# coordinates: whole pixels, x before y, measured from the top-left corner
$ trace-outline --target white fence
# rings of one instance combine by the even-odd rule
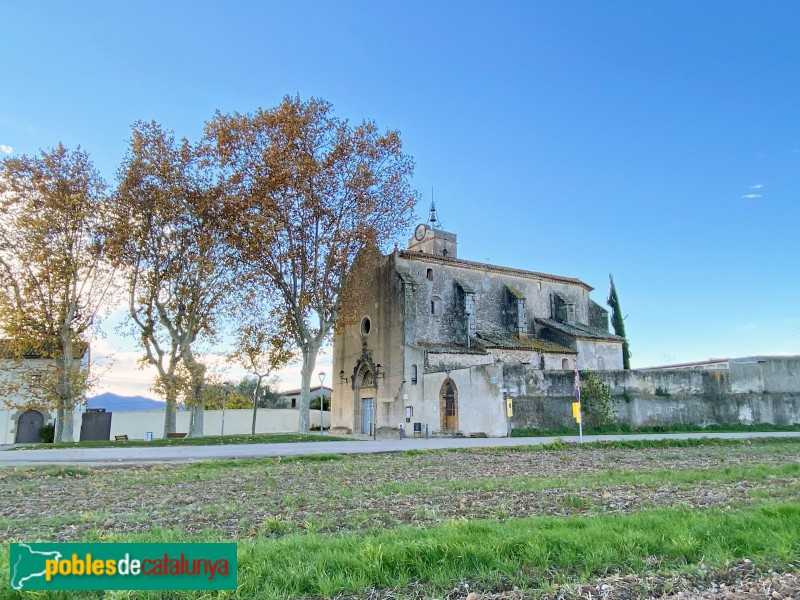
[[[110,438],[119,435],[126,435],[131,439],[145,439],[147,432],[151,432],[154,439],[162,438],[164,433],[164,410],[154,411],[120,412],[112,413]],[[298,409],[258,409],[256,425],[256,433],[293,433],[298,431]],[[252,430],[252,409],[230,409],[224,411],[224,435],[250,434]],[[16,424],[14,411],[0,411],[0,443],[9,444],[14,442]],[[205,410],[204,415],[204,435],[209,436],[223,433],[222,410]],[[188,432],[189,424],[189,411],[179,411],[176,415],[176,432]],[[82,418],[82,413],[74,413],[74,439],[79,440]],[[310,410],[311,426],[319,426],[320,411]],[[330,411],[323,411],[324,427],[330,427]]]

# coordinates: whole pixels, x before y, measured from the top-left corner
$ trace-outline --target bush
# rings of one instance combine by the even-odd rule
[[[317,398],[312,398],[309,404],[309,410],[319,410],[320,406],[320,402],[319,397],[315,397]],[[329,396],[324,398],[323,411],[330,411],[330,400]]]
[[[55,428],[53,424],[47,424],[40,428],[39,432],[41,439],[42,443],[53,443],[54,439]]]
[[[587,372],[582,376],[581,396],[582,409],[585,417],[588,417],[588,426],[593,427],[603,426],[611,420],[613,415],[613,402],[610,387],[599,379],[595,373],[591,372]]]

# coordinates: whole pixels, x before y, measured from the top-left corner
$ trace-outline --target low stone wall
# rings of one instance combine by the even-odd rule
[[[614,403],[613,422],[639,427],[646,426],[691,424],[695,425],[767,423],[785,425],[800,423],[800,361],[795,357],[769,357],[764,359],[730,363],[730,368],[725,370],[705,370],[701,369],[605,371],[596,372],[597,377],[611,388]],[[534,371],[522,365],[507,365],[503,372],[505,384],[514,400],[513,428],[550,429],[575,425],[571,412],[574,390],[574,371]]]
[[[635,427],[680,425],[687,424],[705,426],[709,425],[769,423],[779,425],[800,424],[800,393],[749,394],[693,395],[688,394],[663,396],[640,394],[629,395],[627,400],[621,396],[613,396],[613,423],[626,424]],[[521,396],[514,399],[514,416],[512,420],[512,428],[552,429],[576,426],[571,413],[571,405],[575,397],[571,396]]]

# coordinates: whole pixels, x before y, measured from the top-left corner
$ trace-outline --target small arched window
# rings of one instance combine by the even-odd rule
[[[562,358],[562,370],[569,370],[569,362],[567,358]]]
[[[433,279],[433,269],[429,268],[428,270],[427,268],[426,276],[429,281],[432,281]]]

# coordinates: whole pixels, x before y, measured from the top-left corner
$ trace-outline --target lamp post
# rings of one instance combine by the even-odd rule
[[[220,435],[223,436],[224,434],[224,425],[225,415],[226,403],[228,392],[228,383],[226,382],[222,385],[224,385],[221,421],[221,431]]]
[[[320,435],[324,435],[323,420],[323,407],[324,403],[323,384],[326,374],[321,370],[318,375],[320,382]]]

